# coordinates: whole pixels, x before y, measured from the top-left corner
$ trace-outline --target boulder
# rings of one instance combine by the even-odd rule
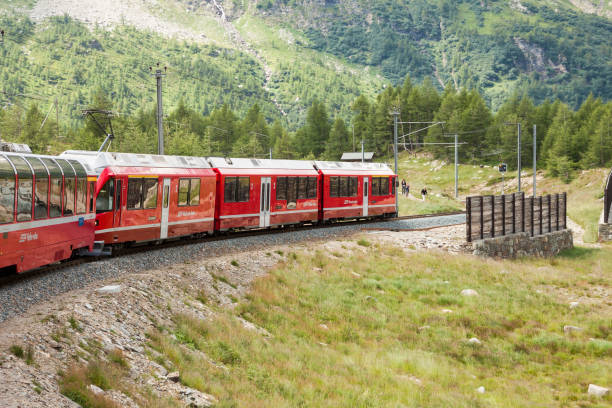
[[[104,390],[103,390],[99,387],[93,384],[90,384],[88,387],[88,389],[94,393],[95,395],[99,395],[104,394]]]
[[[468,340],[468,343],[474,345],[480,345],[482,344],[480,340],[474,337]]]
[[[609,393],[609,389],[604,387],[593,384],[589,384],[588,389],[588,393],[589,395],[593,395],[598,397],[602,397],[605,396]]]
[[[481,394],[484,394],[485,392],[485,387],[483,386],[481,386],[477,388],[476,391],[477,392]]]
[[[583,329],[579,327],[570,325],[565,325],[563,328],[564,333],[567,334],[578,331],[582,331]]]
[[[572,309],[573,309],[579,306],[579,302],[575,301],[571,302],[570,301],[569,308]]]
[[[210,407],[216,404],[217,402],[216,398],[211,395],[203,393],[197,390],[190,388],[186,387],[179,392],[179,396],[183,403],[185,403],[187,407],[192,408],[203,408]]]
[[[179,382],[180,378],[180,375],[178,371],[175,371],[170,373],[165,377],[169,380],[176,383]]]
[[[97,292],[103,294],[115,294],[121,292],[122,288],[121,285],[110,285],[97,289]]]
[[[469,297],[476,296],[478,295],[477,291],[476,291],[472,289],[465,289],[460,292],[460,294],[463,296]]]

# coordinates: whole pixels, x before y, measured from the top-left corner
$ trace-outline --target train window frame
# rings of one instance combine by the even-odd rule
[[[76,214],[78,215],[87,214],[87,178],[77,178],[76,185]]]
[[[308,178],[306,177],[297,177],[297,199],[299,200],[303,200],[309,198],[307,197],[308,185]]]
[[[287,181],[288,177],[286,176],[277,176],[276,179],[275,193],[276,201],[285,201],[287,196]]]
[[[13,223],[15,219],[15,205],[16,177],[14,168],[8,160],[2,156],[0,156],[0,208],[5,208],[5,211],[0,212],[0,224],[6,224]],[[8,194],[3,194],[5,192]]]
[[[250,177],[246,176],[224,176],[224,203],[235,203],[250,202]]]
[[[178,184],[177,207],[194,207],[200,205],[201,197],[201,178],[180,178]],[[196,184],[197,184],[197,203],[194,204],[193,201],[192,193]],[[183,194],[185,194],[184,201],[181,198],[181,189],[183,188],[183,184],[186,189]]]
[[[298,195],[298,184],[297,177],[288,177],[287,180],[287,190],[286,197],[287,205],[291,204],[292,203],[296,204],[297,203]]]
[[[127,210],[149,210],[156,209],[159,195],[159,182],[158,178],[152,177],[128,177],[128,188],[126,202]],[[154,195],[148,200],[146,200],[146,193],[149,191],[154,191]],[[138,203],[134,200],[138,197]],[[146,205],[149,201],[150,205]]]
[[[147,210],[156,209],[159,196],[159,182],[158,178],[143,178],[142,191],[142,209]],[[155,195],[153,195],[147,199],[148,192],[151,192]]]
[[[318,187],[317,184],[317,177],[315,176],[308,176],[307,179],[307,191],[306,198],[309,199],[313,199],[317,198]]]
[[[96,210],[96,214],[99,214],[112,211],[114,210],[115,198],[115,178],[108,178],[104,184],[100,189],[97,194],[95,202]],[[104,197],[104,201],[100,201],[100,196],[103,191],[107,191]],[[100,204],[111,204],[104,209],[99,209]]]
[[[39,157],[24,157],[28,163],[29,163],[33,170],[35,178],[34,185],[34,201],[33,205],[34,215],[34,220],[40,220],[48,218],[49,214],[49,200],[50,178],[48,168]],[[45,194],[40,194],[41,190]]]
[[[339,190],[339,177],[337,176],[330,176],[329,179],[329,191],[330,197],[331,197],[335,198],[340,196],[338,194]]]
[[[18,156],[8,156],[9,161],[13,164],[17,174],[16,188],[17,206],[15,209],[15,218],[17,222],[25,222],[32,221],[33,217],[34,187],[34,174],[31,165],[26,161],[24,157]],[[25,193],[21,192],[25,189]]]
[[[75,215],[75,211],[76,203],[75,199],[76,193],[76,183],[74,177],[65,177],[64,182],[63,206],[63,210],[62,214],[64,217],[71,216]],[[70,203],[69,198],[72,197],[72,208],[67,208],[69,203]]]

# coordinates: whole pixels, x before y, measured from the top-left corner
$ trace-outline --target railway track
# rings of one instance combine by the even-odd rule
[[[79,257],[60,262],[19,274],[14,274],[0,277],[0,288],[34,277],[48,274],[59,270],[105,259],[123,257],[149,251],[158,251],[164,249],[201,243],[230,240],[245,237],[253,237],[267,235],[280,234],[318,229],[327,229],[345,226],[373,224],[407,220],[433,218],[464,214],[464,211],[406,216],[382,219],[352,220],[326,224],[289,225],[277,228],[263,229],[255,229],[235,232],[221,233],[215,235],[202,237],[186,237],[155,243],[144,244],[118,249],[114,249],[112,254],[108,256],[92,257]],[[365,227],[360,230],[401,230],[397,228],[369,228]],[[418,228],[410,230],[426,230],[431,228]]]

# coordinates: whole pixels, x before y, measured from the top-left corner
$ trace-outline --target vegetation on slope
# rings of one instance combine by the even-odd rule
[[[610,395],[601,400],[585,394],[589,383],[609,384],[611,380],[612,334],[609,327],[610,307],[601,297],[586,298],[593,288],[608,288],[612,282],[606,268],[612,261],[611,249],[574,249],[555,260],[485,261],[469,256],[453,256],[434,252],[405,254],[400,248],[374,245],[362,239],[365,252],[350,250],[328,254],[288,254],[286,261],[256,283],[246,300],[230,311],[221,309],[214,320],[207,321],[176,314],[174,328],[160,328],[150,333],[150,345],[164,356],[157,361],[180,371],[183,384],[217,396],[221,407],[296,406],[451,406],[455,407],[604,406],[610,403]],[[266,330],[270,335],[243,326],[240,317]],[[474,288],[479,296],[467,297],[459,295],[463,288]],[[564,335],[564,325],[580,326],[583,330]],[[578,308],[569,309],[569,300],[581,299]],[[479,338],[481,345],[469,343],[471,337]],[[482,395],[475,390],[482,385],[486,389]]]

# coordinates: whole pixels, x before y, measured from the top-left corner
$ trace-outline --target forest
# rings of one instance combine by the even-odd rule
[[[518,123],[522,128],[522,166],[531,167],[533,125],[537,127],[537,157],[550,173],[567,181],[580,169],[612,166],[612,104],[590,95],[577,110],[558,100],[535,104],[529,96],[516,94],[507,100],[497,112],[492,112],[478,90],[456,89],[450,84],[440,93],[428,79],[416,85],[408,76],[400,86],[386,88],[373,99],[360,94],[352,103],[350,121],[331,116],[325,102],[315,100],[306,111],[304,124],[292,133],[279,121],[268,122],[260,106],[255,102],[242,117],[225,104],[214,109],[207,115],[198,112],[181,100],[164,119],[165,154],[201,156],[270,157],[281,159],[313,159],[338,160],[343,152],[359,150],[362,139],[366,151],[373,151],[377,160],[390,159],[393,151],[393,110],[399,111],[399,122],[434,122],[439,123],[418,133],[426,124],[400,123],[398,131],[401,150],[429,150],[438,158],[452,160],[454,149],[429,143],[450,143],[455,133],[460,140],[459,158],[461,163],[484,164],[507,163],[510,169],[516,168]],[[1,137],[8,141],[28,143],[35,153],[55,153],[67,149],[97,150],[104,139],[104,134],[91,118],[83,120],[80,126],[70,127],[59,126],[54,117],[45,113],[34,100],[26,106],[12,105],[0,111]],[[133,115],[116,115],[112,118],[114,137],[110,151],[157,153],[157,135],[155,106],[146,109],[140,109]],[[107,94],[98,89],[88,108],[113,111],[115,107]],[[99,123],[104,123],[105,117],[97,117]]]

